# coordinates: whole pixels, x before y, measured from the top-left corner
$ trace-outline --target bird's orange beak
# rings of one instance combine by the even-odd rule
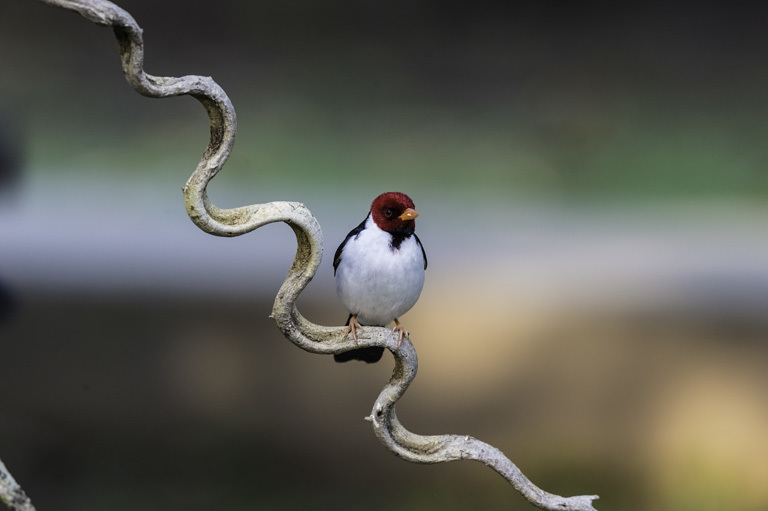
[[[406,220],[413,220],[419,216],[418,212],[411,208],[407,208],[398,218],[405,221]]]

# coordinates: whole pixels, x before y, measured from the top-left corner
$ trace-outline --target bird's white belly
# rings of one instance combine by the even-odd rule
[[[418,299],[424,284],[424,261],[421,249],[413,236],[404,240],[398,251],[389,246],[389,238],[375,233],[363,233],[356,239],[350,240],[345,247],[336,274],[337,291],[343,303],[352,314],[357,314],[358,321],[363,325],[384,326],[411,309]]]

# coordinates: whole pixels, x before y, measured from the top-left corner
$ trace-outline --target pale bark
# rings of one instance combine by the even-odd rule
[[[405,337],[399,347],[396,335],[386,328],[366,327],[359,332],[357,341],[343,338],[344,328],[316,325],[300,315],[295,303],[299,295],[314,276],[322,257],[322,232],[316,219],[303,204],[296,202],[273,202],[230,209],[219,209],[207,198],[206,185],[222,168],[233,147],[236,131],[235,111],[225,92],[209,77],[194,76],[174,77],[157,77],[146,74],[143,69],[143,33],[130,14],[113,4],[103,0],[42,0],[47,3],[76,11],[95,23],[112,26],[118,39],[124,74],[128,82],[141,94],[153,97],[191,95],[203,104],[209,114],[211,125],[211,138],[200,162],[183,189],[185,204],[191,220],[205,232],[220,236],[240,236],[271,222],[284,222],[291,226],[297,238],[297,253],[288,274],[275,299],[272,316],[285,337],[302,349],[313,353],[334,354],[361,347],[380,346],[392,351],[395,359],[395,367],[391,378],[376,400],[371,414],[367,417],[380,441],[397,456],[412,462],[430,464],[464,459],[480,461],[497,472],[530,502],[541,509],[565,511],[595,511],[592,503],[597,496],[562,497],[545,492],[536,486],[497,448],[466,435],[418,435],[405,429],[395,415],[395,405],[415,377],[418,365],[417,354],[411,341]]]
[[[23,490],[15,480],[1,460],[0,462],[0,499],[11,511],[36,511],[31,502]]]

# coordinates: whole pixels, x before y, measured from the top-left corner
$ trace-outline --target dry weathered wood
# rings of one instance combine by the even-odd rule
[[[11,511],[36,511],[30,500],[22,489],[12,476],[0,459],[0,501],[6,504]]]
[[[479,461],[495,470],[529,501],[540,509],[566,511],[595,511],[592,503],[597,496],[562,497],[545,492],[536,486],[499,450],[470,436],[456,435],[422,436],[406,430],[396,418],[395,405],[414,379],[418,366],[417,354],[412,343],[406,337],[398,347],[397,335],[384,328],[367,327],[359,333],[357,342],[343,338],[344,328],[317,325],[304,318],[295,305],[296,299],[313,277],[322,259],[322,232],[316,219],[304,205],[296,202],[274,202],[221,210],[209,200],[206,193],[207,184],[221,170],[233,147],[236,131],[235,111],[225,92],[209,77],[194,76],[172,77],[157,77],[146,74],[143,69],[143,46],[142,31],[128,12],[105,0],[42,0],[47,3],[76,11],[95,23],[112,26],[118,40],[124,74],[128,82],[141,94],[153,97],[191,95],[203,104],[209,114],[211,125],[211,138],[200,162],[183,189],[185,204],[191,220],[205,232],[220,236],[239,236],[272,222],[284,222],[291,226],[297,238],[297,254],[275,301],[272,316],[285,337],[301,348],[312,353],[333,354],[360,347],[381,346],[390,350],[395,358],[395,367],[391,378],[375,402],[371,415],[367,418],[373,425],[375,434],[388,449],[405,460],[418,463],[438,463],[464,459]]]

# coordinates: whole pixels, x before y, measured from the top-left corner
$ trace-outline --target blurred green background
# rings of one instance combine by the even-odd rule
[[[305,202],[324,226],[326,257],[322,269],[298,302],[307,317],[323,324],[341,324],[347,315],[335,296],[330,255],[380,192],[398,189],[412,196],[421,214],[417,228],[431,261],[422,299],[404,319],[420,355],[420,375],[397,408],[401,421],[416,433],[468,433],[501,448],[537,485],[558,495],[599,494],[598,510],[768,510],[768,95],[768,7],[714,3],[526,3],[407,1],[130,1],[119,2],[144,28],[147,72],[157,75],[209,74],[229,93],[238,113],[239,133],[233,156],[209,189],[213,201],[223,208],[280,199]],[[291,346],[267,317],[296,245],[289,228],[273,224],[241,238],[223,239],[202,234],[186,217],[180,190],[206,146],[209,130],[205,111],[192,98],[147,99],[132,91],[122,77],[114,34],[74,14],[30,0],[2,0],[0,15],[0,456],[42,510],[353,509],[532,509],[502,479],[477,463],[412,466],[383,450],[363,420],[391,369],[391,357],[374,366],[339,365]]]

